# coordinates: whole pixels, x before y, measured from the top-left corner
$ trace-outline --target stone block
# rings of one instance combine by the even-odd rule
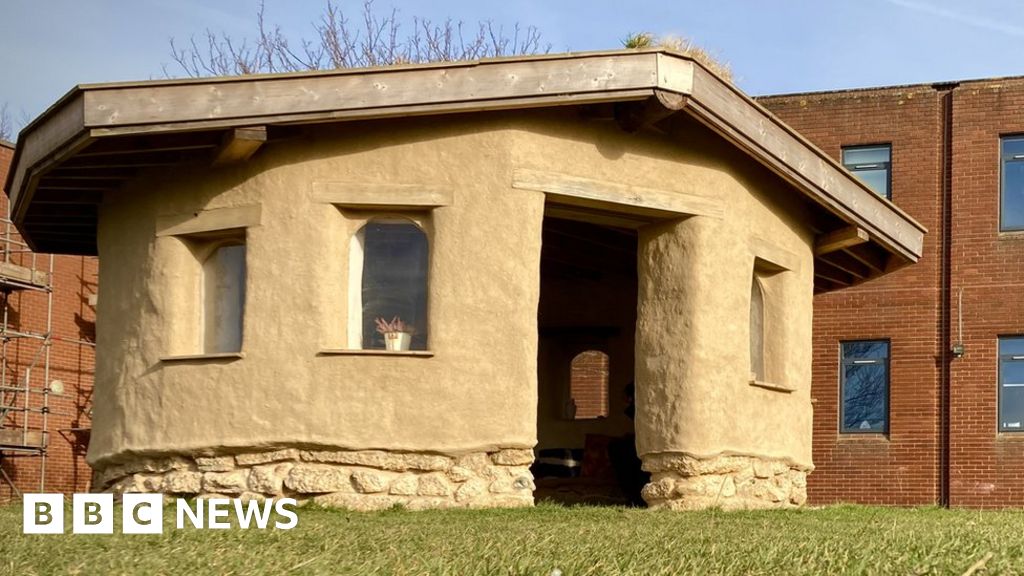
[[[470,501],[486,493],[488,489],[488,484],[485,480],[478,478],[474,478],[462,484],[455,492],[455,501],[462,503]]]
[[[161,488],[162,492],[174,494],[199,494],[202,490],[202,481],[203,473],[185,470],[177,470],[166,473],[163,478],[163,482]]]
[[[457,465],[451,467],[448,471],[448,477],[452,482],[461,483],[473,478],[475,475],[472,470]]]
[[[382,472],[371,470],[359,470],[352,472],[351,478],[353,486],[357,492],[366,494],[383,492],[387,490],[391,478]]]
[[[534,454],[532,450],[528,449],[504,449],[490,455],[492,462],[497,465],[504,466],[517,466],[528,465],[532,463],[534,459]]]
[[[195,460],[198,470],[205,472],[226,472],[235,469],[235,461],[233,456],[220,456],[218,457],[196,457]]]
[[[419,480],[414,474],[407,474],[401,476],[392,482],[390,488],[389,493],[393,495],[400,495],[404,496],[415,495],[418,489]]]
[[[240,494],[247,490],[248,484],[247,479],[248,473],[242,470],[235,470],[228,472],[204,472],[202,485],[203,491],[209,493],[232,494]]]
[[[283,493],[283,488],[284,480],[295,465],[289,462],[275,464],[261,465],[254,466],[250,469],[249,478],[249,488],[255,492],[272,495],[277,495]]]
[[[318,493],[351,492],[352,488],[350,480],[350,473],[347,469],[335,466],[300,464],[294,466],[290,471],[284,482],[285,486],[297,492],[314,494]]]
[[[417,491],[417,495],[424,496],[449,496],[452,491],[451,487],[446,479],[445,475],[439,473],[423,474],[419,479]]]
[[[235,462],[240,466],[252,466],[276,462],[287,461],[295,461],[299,460],[299,451],[295,449],[283,449],[274,451],[243,454],[235,455]]]

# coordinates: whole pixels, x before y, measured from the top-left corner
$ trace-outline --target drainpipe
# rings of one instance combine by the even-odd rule
[[[945,507],[950,506],[950,405],[951,365],[954,358],[951,348],[951,258],[953,139],[953,94],[959,83],[932,84],[933,89],[939,92],[941,100],[941,204],[940,223],[937,232],[940,236],[940,321],[939,325],[940,361],[939,385],[940,389],[939,440],[939,505]]]

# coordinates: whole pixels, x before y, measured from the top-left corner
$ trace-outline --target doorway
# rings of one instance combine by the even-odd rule
[[[611,504],[637,503],[639,487],[628,489],[628,474],[639,473],[639,459],[631,463],[628,452],[635,459],[630,387],[634,377],[634,351],[637,304],[637,230],[591,221],[584,215],[570,219],[546,215],[543,226],[538,324],[538,387],[537,456],[533,470],[537,486],[536,499],[566,503]]]

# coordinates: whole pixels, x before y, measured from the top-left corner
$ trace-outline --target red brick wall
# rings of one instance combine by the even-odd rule
[[[954,293],[953,306],[954,339],[956,335],[956,291],[963,289],[963,337],[966,348],[966,357],[954,361],[951,368],[950,469],[950,504],[977,507],[1024,506],[1024,433],[997,433],[998,374],[997,337],[1001,335],[1024,335],[1024,234],[999,234],[999,136],[1024,132],[1024,78],[964,83],[954,95],[953,149],[952,242],[951,285]]]
[[[929,229],[920,263],[856,287],[816,296],[813,329],[814,348],[812,394],[814,400],[813,458],[816,468],[808,483],[809,502],[819,504],[847,501],[867,503],[907,505],[935,503],[939,500],[940,464],[940,346],[941,130],[942,108],[940,95],[928,86],[761,98],[760,102],[834,158],[841,159],[841,146],[889,143],[892,147],[892,201]],[[860,339],[890,339],[890,419],[888,435],[839,434],[839,342]]]
[[[575,419],[589,419],[608,416],[608,406],[609,356],[603,352],[595,350],[589,350],[580,353],[573,358],[570,368],[570,394],[575,406]]]
[[[65,388],[63,395],[51,395],[49,401],[50,414],[48,419],[49,443],[46,455],[44,489],[49,492],[65,492],[84,491],[88,489],[91,472],[83,460],[88,436],[72,428],[89,428],[94,366],[93,347],[84,343],[94,340],[95,324],[94,308],[89,299],[97,290],[97,262],[95,258],[59,256],[54,259],[52,322],[53,343],[50,350],[49,381],[62,380]],[[46,329],[47,297],[43,292],[23,291],[13,293],[9,300],[10,328],[21,331],[43,333]],[[6,451],[2,467],[21,491],[39,491],[42,456],[13,457]],[[37,340],[15,339],[8,346],[8,381],[24,378],[26,367],[31,365],[41,345]],[[0,145],[0,182],[5,182],[12,155],[10,148]],[[45,387],[44,364],[41,359],[32,370],[32,386],[38,388]],[[5,482],[0,481],[0,502],[10,498],[13,492]],[[47,270],[49,261],[45,255],[37,255],[36,262],[40,269]],[[7,215],[7,198],[3,195],[0,199],[0,213]],[[34,415],[29,425],[38,429],[41,424],[40,415]],[[33,395],[33,406],[39,403],[38,395]]]
[[[893,201],[928,228],[923,261],[915,266],[857,288],[820,296],[815,299],[813,393],[816,399],[814,423],[814,457],[817,467],[808,484],[812,503],[844,501],[902,504],[937,503],[942,475],[940,389],[942,365],[949,362],[948,502],[951,506],[1000,507],[1024,505],[1024,434],[997,432],[998,404],[997,338],[1001,335],[1024,335],[1024,234],[999,234],[999,136],[1024,132],[1024,78],[965,82],[951,89],[950,215],[945,226],[941,220],[943,122],[942,92],[923,86],[762,98],[761,102],[837,159],[841,145],[891,142],[893,146]],[[838,343],[843,339],[888,338],[892,340],[890,434],[886,437],[844,437],[838,434]],[[950,340],[941,342],[942,281],[940,264],[943,234],[949,244]],[[956,360],[942,353],[957,340],[957,292],[963,290],[963,338],[967,354]]]

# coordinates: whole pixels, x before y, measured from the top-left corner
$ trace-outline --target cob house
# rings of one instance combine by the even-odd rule
[[[641,495],[650,506],[680,509],[798,506],[804,502],[811,463],[811,297],[873,278],[919,260],[925,229],[731,84],[685,55],[654,49],[551,55],[309,73],[85,85],[76,87],[21,132],[7,186],[14,222],[35,251],[100,256],[95,407],[88,456],[96,490],[194,495],[292,496],[350,508],[528,506],[545,486],[587,486],[607,463],[600,438],[627,438],[648,475]],[[547,478],[558,465],[577,472]]]

